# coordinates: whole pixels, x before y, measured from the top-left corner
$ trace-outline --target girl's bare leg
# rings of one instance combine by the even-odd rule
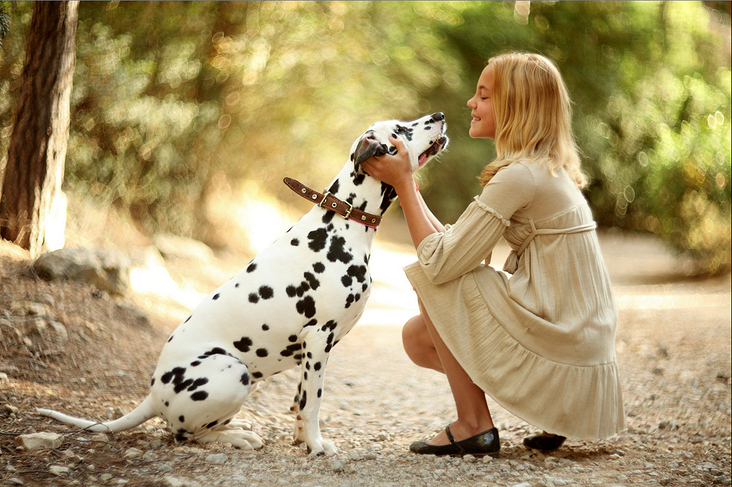
[[[492,419],[488,408],[484,392],[473,382],[454,357],[437,332],[420,301],[421,314],[410,319],[403,330],[403,337],[405,349],[412,360],[418,365],[442,372],[446,374],[455,401],[457,412],[457,420],[449,426],[456,441],[460,441],[476,435],[494,427]],[[444,445],[450,443],[444,431],[427,441],[433,445]]]

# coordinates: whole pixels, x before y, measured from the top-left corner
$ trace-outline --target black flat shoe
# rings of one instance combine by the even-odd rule
[[[452,435],[448,426],[445,430],[451,444],[445,445],[429,445],[426,440],[415,442],[410,446],[410,450],[415,453],[421,454],[444,455],[462,455],[469,454],[478,456],[483,455],[498,456],[500,449],[500,442],[497,428],[493,428],[477,435],[461,441],[456,441]]]
[[[566,437],[557,435],[550,437],[541,434],[530,437],[524,438],[523,443],[526,447],[544,452],[551,452],[559,449],[566,439]]]

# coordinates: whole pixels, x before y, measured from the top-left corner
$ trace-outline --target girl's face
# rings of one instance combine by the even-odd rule
[[[494,79],[494,69],[492,65],[488,65],[483,71],[479,79],[475,95],[466,103],[471,110],[472,119],[469,134],[472,138],[494,138],[495,134],[495,123],[491,95],[491,89]]]

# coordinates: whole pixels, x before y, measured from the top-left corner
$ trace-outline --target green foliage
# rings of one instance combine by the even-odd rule
[[[723,15],[692,2],[530,2],[530,12],[517,10],[513,2],[84,2],[80,5],[70,141],[67,155],[66,186],[131,212],[147,232],[170,231],[215,242],[207,201],[228,181],[249,180],[248,187],[284,195],[282,176],[296,176],[315,186],[324,186],[345,161],[351,141],[377,119],[414,117],[437,110],[446,112],[452,144],[448,152],[422,175],[425,197],[443,220],[452,222],[480,189],[475,175],[494,158],[492,143],[468,138],[469,110],[465,105],[488,58],[509,49],[541,52],[558,62],[575,105],[574,127],[591,182],[586,192],[600,225],[656,233],[680,250],[693,253],[708,273],[730,269],[730,87],[729,52],[714,25]],[[30,22],[32,2],[1,2],[0,21],[11,13],[15,23],[0,51],[0,152],[5,153],[22,64],[25,34]]]

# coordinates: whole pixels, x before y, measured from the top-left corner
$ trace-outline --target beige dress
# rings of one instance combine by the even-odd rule
[[[611,436],[626,428],[615,348],[617,311],[607,270],[602,257],[591,212],[583,196],[562,169],[553,176],[544,164],[514,162],[499,171],[453,225],[424,239],[417,249],[419,262],[404,268],[408,277],[440,335],[458,361],[476,384],[508,411],[541,429],[568,437],[593,439]],[[502,235],[514,251],[507,264],[512,276],[489,266],[491,252]]]

